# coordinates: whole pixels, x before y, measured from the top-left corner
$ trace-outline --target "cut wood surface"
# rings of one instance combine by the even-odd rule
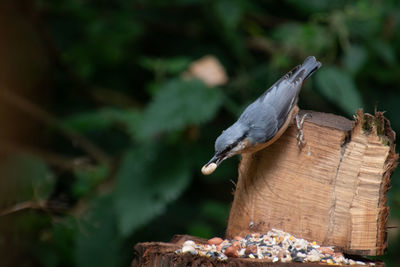
[[[335,115],[308,111],[313,117],[306,120],[303,127],[306,144],[300,151],[296,141],[297,129],[293,124],[273,145],[253,154],[243,154],[238,170],[239,176],[226,232],[227,238],[231,238],[237,235],[243,236],[253,232],[266,232],[273,228],[281,229],[296,236],[328,246],[333,246],[346,253],[360,255],[382,255],[387,246],[387,237],[386,226],[388,215],[388,208],[386,204],[386,196],[391,175],[397,164],[398,156],[395,152],[395,136],[388,121],[380,111],[372,115],[358,112],[354,122]]]
[[[134,250],[134,258],[131,264],[131,267],[135,267],[139,266],[144,267],[158,267],[163,266],[188,267],[192,266],[193,267],[197,266],[210,267],[212,266],[217,267],[240,266],[245,267],[282,267],[327,266],[327,264],[290,262],[286,263],[278,262],[274,263],[256,259],[245,258],[230,258],[226,261],[220,261],[196,255],[186,254],[178,254],[174,252],[181,247],[184,241],[189,240],[193,240],[197,243],[206,243],[207,240],[185,235],[177,235],[172,239],[170,243],[158,242],[145,242],[136,244]],[[386,265],[382,262],[375,262],[375,266],[379,267],[383,267]],[[349,266],[347,265],[334,265],[337,266]],[[365,266],[363,265],[351,265],[354,266]]]

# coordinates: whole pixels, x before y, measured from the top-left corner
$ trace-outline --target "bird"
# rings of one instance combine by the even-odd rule
[[[303,139],[302,126],[305,116],[299,121],[298,113],[299,109],[297,104],[299,93],[304,82],[317,70],[322,66],[321,62],[317,61],[314,56],[310,56],[305,59],[303,63],[295,67],[277,81],[259,97],[244,110],[236,122],[228,128],[222,132],[215,142],[215,153],[209,162],[204,165],[201,171],[204,175],[208,175],[214,172],[217,167],[225,160],[237,154],[248,153],[253,153],[262,149],[270,145],[278,139],[285,131],[295,117],[299,131],[298,137],[299,142],[299,146],[304,143]]]

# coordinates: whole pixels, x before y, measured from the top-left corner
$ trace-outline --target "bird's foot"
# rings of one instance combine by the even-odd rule
[[[305,113],[300,120],[300,116],[297,114],[296,115],[296,124],[298,129],[298,133],[296,137],[296,138],[298,141],[298,145],[300,149],[306,144],[306,141],[304,140],[303,127],[304,122],[306,118],[310,118],[311,116],[311,114],[310,113]]]

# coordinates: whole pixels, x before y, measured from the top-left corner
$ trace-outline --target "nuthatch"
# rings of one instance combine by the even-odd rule
[[[222,133],[216,140],[215,145],[215,154],[209,162],[203,166],[202,173],[206,175],[211,174],[222,161],[237,154],[246,153],[253,153],[266,147],[278,139],[285,131],[295,116],[300,133],[298,134],[299,141],[299,145],[304,143],[302,139],[301,125],[304,120],[304,116],[300,124],[297,115],[299,109],[297,105],[298,96],[301,88],[305,80],[315,71],[321,67],[321,63],[312,56],[306,58],[302,65],[298,65],[280,79],[265,92],[256,100],[246,108],[235,123],[225,130]]]

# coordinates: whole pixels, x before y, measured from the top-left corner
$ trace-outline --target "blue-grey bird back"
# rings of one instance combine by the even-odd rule
[[[282,126],[285,122],[291,109],[297,104],[298,95],[303,83],[315,70],[319,68],[321,64],[313,57],[308,57],[301,66],[300,64],[285,75],[272,86],[262,95],[255,101],[247,107],[238,120],[239,124],[244,124],[252,129],[249,133],[251,138],[249,139],[259,142],[265,142],[272,138]]]

